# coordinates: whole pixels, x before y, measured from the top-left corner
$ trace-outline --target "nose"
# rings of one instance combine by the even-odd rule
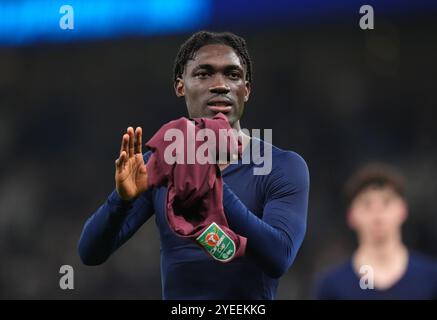
[[[227,85],[225,80],[221,75],[217,75],[214,80],[213,84],[209,89],[209,90],[211,93],[220,94],[227,94],[230,90],[229,86]]]

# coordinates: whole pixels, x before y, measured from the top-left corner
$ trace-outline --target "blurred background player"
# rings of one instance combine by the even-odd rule
[[[404,177],[393,168],[383,164],[370,164],[361,168],[350,178],[345,187],[345,191],[348,204],[347,221],[350,228],[355,231],[358,239],[358,247],[350,260],[323,276],[316,289],[316,298],[321,299],[437,299],[437,262],[407,248],[403,242],[401,228],[408,215],[408,206],[405,194],[405,188]]]

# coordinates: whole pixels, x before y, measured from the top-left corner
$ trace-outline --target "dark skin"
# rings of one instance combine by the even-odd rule
[[[245,80],[246,76],[246,70],[239,57],[231,47],[220,44],[213,44],[201,47],[196,53],[193,59],[188,61],[185,67],[182,77],[177,79],[175,83],[175,92],[178,97],[185,97],[188,113],[191,118],[200,117],[213,117],[217,112],[209,108],[208,102],[218,105],[220,100],[229,104],[230,111],[224,112],[233,128],[240,130],[240,125],[239,120],[244,112],[244,104],[248,101],[250,93],[250,83]]]
[[[240,130],[240,119],[244,110],[244,104],[248,101],[250,93],[250,83],[246,80],[246,70],[239,57],[231,47],[220,44],[202,46],[196,53],[193,58],[187,62],[181,78],[176,79],[174,86],[177,97],[185,97],[188,113],[191,118],[200,117],[212,118],[218,111],[225,114],[233,128]],[[142,129],[138,126],[134,131],[133,127],[129,127],[123,136],[121,146],[119,158],[115,161],[115,178],[117,194],[124,200],[130,200],[135,198],[140,194],[148,189],[147,180],[147,168],[144,162],[142,152]]]

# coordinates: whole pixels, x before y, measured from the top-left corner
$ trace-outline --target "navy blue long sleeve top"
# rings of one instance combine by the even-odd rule
[[[254,159],[248,164],[244,164],[241,159],[225,168],[221,173],[224,181],[223,194],[223,206],[229,226],[233,231],[247,238],[247,248],[246,255],[229,263],[223,263],[215,260],[191,240],[177,236],[169,227],[165,214],[166,187],[151,188],[132,201],[122,201],[116,191],[112,192],[105,203],[86,221],[78,244],[79,255],[85,265],[98,265],[106,261],[108,257],[132,236],[153,214],[160,234],[162,295],[163,299],[275,299],[278,280],[291,266],[302,243],[306,230],[309,184],[309,175],[306,163],[298,154],[272,146],[272,171],[266,175],[254,175],[253,168],[264,166]],[[150,152],[144,154],[145,162],[149,158]],[[259,143],[263,151],[263,143]]]
[[[400,279],[386,289],[371,288],[362,289],[360,286],[360,276],[355,270],[351,259],[346,262],[322,275],[316,285],[315,290],[315,298],[325,300],[346,300],[350,299],[357,300],[424,300],[437,300],[437,261],[431,258],[414,251],[409,251],[409,256],[406,270]]]

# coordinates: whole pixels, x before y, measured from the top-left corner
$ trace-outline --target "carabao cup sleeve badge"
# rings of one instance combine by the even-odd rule
[[[224,262],[228,261],[234,257],[236,249],[235,243],[214,221],[195,239],[201,246],[205,248],[208,253],[215,259],[219,261]]]

